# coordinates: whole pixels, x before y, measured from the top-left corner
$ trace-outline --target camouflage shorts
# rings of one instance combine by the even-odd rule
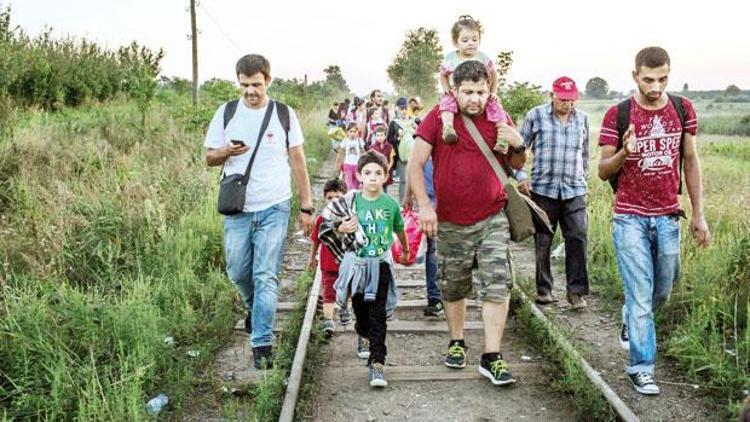
[[[506,303],[509,298],[509,291],[514,283],[509,245],[510,239],[508,221],[503,211],[480,222],[467,226],[441,222],[439,228],[438,254],[440,277],[440,288],[444,300],[448,302],[458,301],[470,296],[473,289],[479,299],[491,302]]]

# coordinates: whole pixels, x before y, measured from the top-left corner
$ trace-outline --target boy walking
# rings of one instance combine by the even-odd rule
[[[335,328],[333,317],[336,295],[333,285],[338,277],[340,262],[331,251],[327,245],[321,243],[319,239],[320,228],[323,221],[323,217],[319,215],[316,220],[311,237],[312,243],[308,266],[308,270],[314,270],[318,263],[316,257],[319,253],[322,286],[323,288],[323,312],[324,320],[322,330],[324,335],[329,338],[333,335]],[[327,181],[323,190],[326,205],[345,194],[347,189],[345,183],[341,180],[336,179]]]
[[[362,184],[362,191],[351,191],[345,196],[334,201],[324,209],[323,216],[334,228],[345,251],[335,286],[337,293],[337,303],[342,304],[350,294],[356,319],[355,329],[359,337],[357,352],[358,357],[368,359],[371,387],[387,387],[383,371],[386,355],[387,310],[394,310],[398,298],[394,278],[393,260],[390,251],[394,232],[404,247],[402,263],[406,262],[409,250],[404,228],[404,222],[397,202],[383,191],[383,184],[387,177],[388,165],[384,156],[374,151],[368,151],[358,161],[357,176]]]

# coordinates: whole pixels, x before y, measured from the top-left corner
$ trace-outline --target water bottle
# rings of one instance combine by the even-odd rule
[[[146,405],[146,410],[149,415],[155,415],[159,413],[167,404],[169,400],[167,396],[163,393],[162,393],[148,401]]]

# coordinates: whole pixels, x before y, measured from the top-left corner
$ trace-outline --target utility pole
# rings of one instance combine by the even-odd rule
[[[196,12],[196,0],[190,0],[191,28],[192,54],[192,97],[193,105],[197,107],[198,101],[198,64],[197,41]]]

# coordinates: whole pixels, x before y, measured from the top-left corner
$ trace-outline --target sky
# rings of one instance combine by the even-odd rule
[[[515,2],[466,0],[458,1],[380,0],[376,1],[200,0],[197,10],[199,74],[200,81],[216,77],[235,81],[234,66],[238,58],[247,53],[261,53],[271,61],[274,77],[316,80],[324,77],[323,68],[338,64],[351,89],[359,95],[376,88],[393,91],[385,71],[399,50],[407,31],[421,26],[438,29],[445,54],[454,48],[450,38],[450,28],[459,15],[468,14],[481,21],[485,29],[480,49],[495,57],[499,51],[512,50],[514,62],[509,75],[510,81],[529,81],[548,89],[555,78],[564,75],[573,77],[582,91],[587,80],[596,76],[604,78],[612,89],[626,92],[634,87],[631,74],[635,54],[643,47],[657,45],[665,48],[671,55],[670,89],[679,91],[686,82],[692,90],[723,89],[732,84],[750,90],[750,33],[747,29],[750,4],[734,0],[692,1],[629,0],[625,1],[519,1]],[[0,0],[2,7],[11,5],[11,21],[33,35],[51,26],[54,35],[90,39],[112,48],[135,41],[155,49],[163,48],[166,53],[161,65],[163,75],[191,78],[191,57],[189,0]]]

